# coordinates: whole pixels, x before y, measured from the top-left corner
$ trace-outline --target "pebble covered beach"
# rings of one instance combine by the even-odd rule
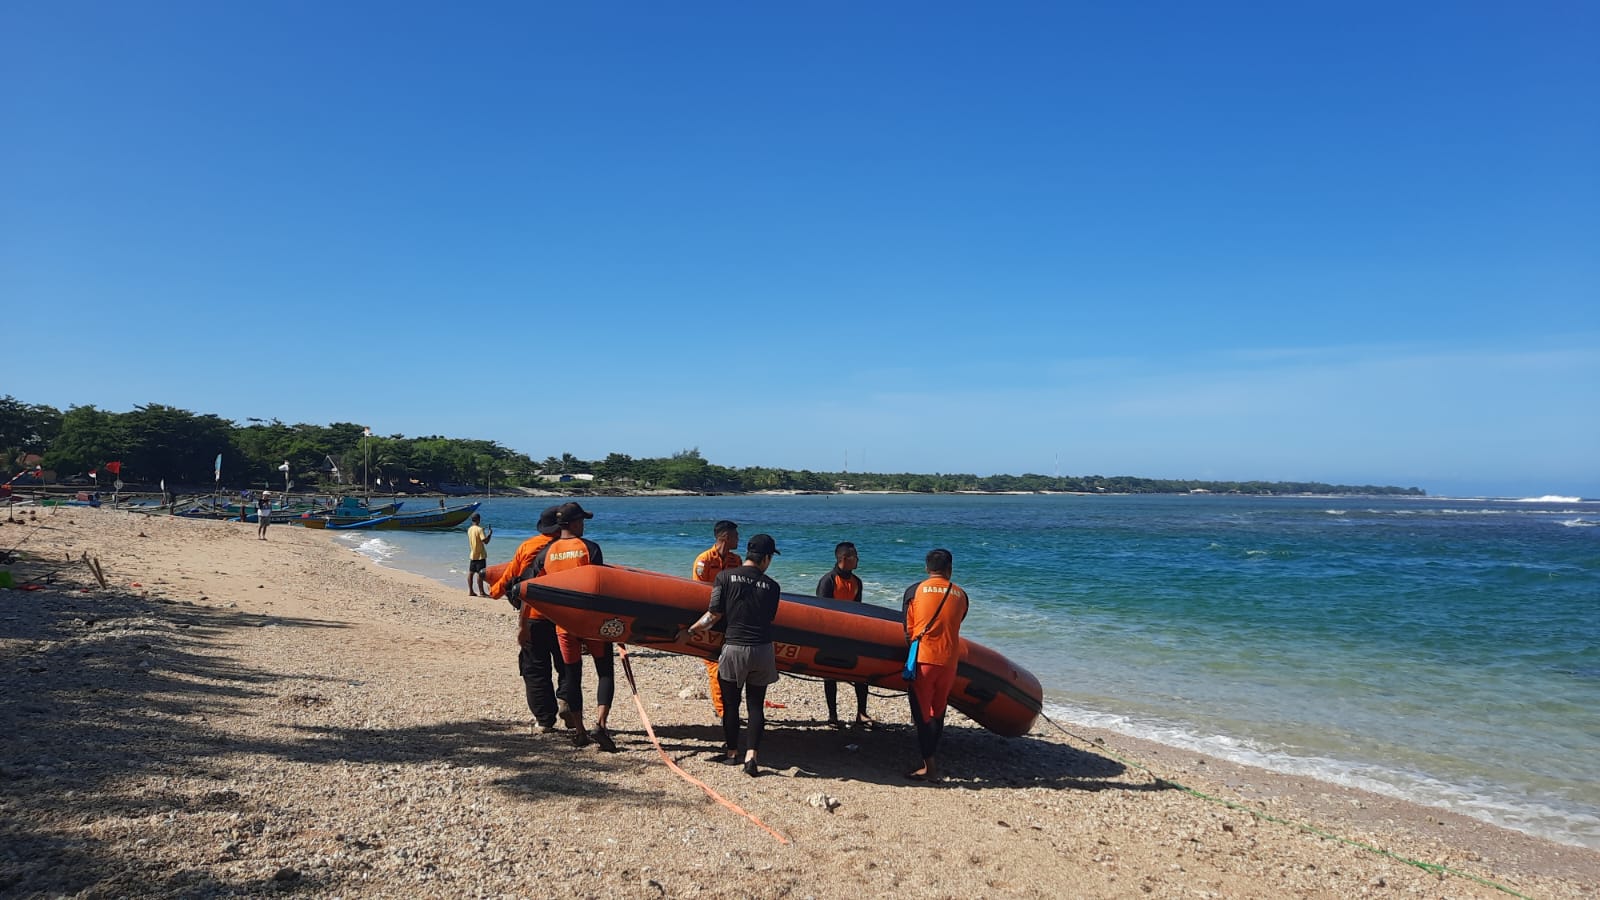
[[[21,547],[13,579],[40,589],[0,591],[0,894],[11,896],[666,897],[1391,897],[1589,897],[1600,893],[1600,852],[1550,842],[1442,811],[1319,782],[1265,772],[1070,724],[1065,734],[1041,720],[1027,738],[998,738],[953,711],[941,756],[951,779],[938,787],[905,782],[915,745],[900,697],[874,697],[871,710],[884,724],[870,732],[827,730],[820,685],[788,678],[774,688],[760,778],[712,759],[722,737],[705,697],[701,662],[641,649],[630,654],[642,704],[667,757],[782,838],[741,817],[671,770],[651,742],[621,673],[611,724],[621,752],[572,747],[562,734],[534,734],[516,670],[511,607],[367,561],[321,533],[274,525],[260,542],[252,525],[143,516],[104,508],[21,509],[0,531],[0,545]],[[99,560],[104,587],[82,557]]]

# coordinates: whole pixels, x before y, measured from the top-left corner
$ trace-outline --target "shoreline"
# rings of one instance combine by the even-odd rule
[[[1285,747],[1240,746],[1239,742],[1209,730],[1199,730],[1175,722],[1131,719],[1122,708],[1084,708],[1059,693],[1053,698],[1047,684],[1043,712],[1073,728],[1088,729],[1101,736],[1114,735],[1126,740],[1139,741],[1179,757],[1198,756],[1281,777],[1313,781],[1416,805],[1580,849],[1600,850],[1600,844],[1586,843],[1580,833],[1562,827],[1587,828],[1587,821],[1556,822],[1537,799],[1468,783],[1447,784],[1384,760],[1352,760],[1321,755],[1297,755]],[[346,547],[385,569],[422,576],[452,591],[465,576],[465,568],[413,556],[414,547],[375,551],[366,544]],[[1042,723],[1035,728],[1049,730]]]
[[[665,748],[679,764],[792,839],[786,848],[668,772],[646,738],[624,682],[611,721],[624,753],[575,750],[553,735],[532,736],[515,667],[511,608],[353,553],[324,534],[273,526],[265,543],[235,523],[122,516],[113,511],[61,507],[0,531],[8,546],[36,527],[24,548],[40,571],[85,552],[100,559],[111,587],[102,591],[82,564],[63,564],[44,591],[0,593],[5,609],[0,725],[16,736],[0,755],[1,821],[14,856],[0,860],[0,884],[21,891],[176,895],[290,888],[359,896],[629,892],[649,896],[857,896],[886,893],[1034,896],[1348,896],[1398,891],[1457,897],[1504,896],[1468,878],[1438,875],[1173,789],[1174,781],[1234,804],[1543,897],[1587,897],[1600,890],[1600,854],[1364,791],[1255,769],[1107,731],[1072,725],[1072,740],[1044,730],[1008,742],[952,714],[945,755],[954,780],[942,789],[911,786],[897,778],[912,750],[903,701],[873,698],[883,729],[839,735],[811,724],[824,715],[817,686],[782,682],[762,756],[773,772],[755,780],[704,760],[721,738],[710,720],[699,661],[634,650],[642,698]],[[810,802],[819,793],[838,801],[831,812]],[[1147,764],[1160,780],[1117,759]]]

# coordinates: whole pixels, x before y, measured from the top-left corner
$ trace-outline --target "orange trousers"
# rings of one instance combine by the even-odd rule
[[[709,690],[709,696],[715,712],[719,719],[724,715],[724,702],[718,676],[718,662],[714,660],[704,660],[708,672],[710,685]]]

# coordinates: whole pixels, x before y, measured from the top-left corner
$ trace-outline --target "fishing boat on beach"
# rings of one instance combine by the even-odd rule
[[[715,660],[721,650],[721,634],[689,635],[686,628],[708,608],[711,586],[684,578],[620,566],[583,566],[518,583],[508,595],[529,603],[575,637],[645,646]],[[772,626],[779,671],[874,685],[897,691],[910,690],[901,674],[907,651],[901,611],[874,605],[784,593]],[[949,704],[986,728],[1004,736],[1021,736],[1029,731],[1042,708],[1042,686],[1035,676],[1001,654],[970,639],[961,638],[962,652]],[[493,568],[486,578],[499,575]]]
[[[446,530],[456,528],[466,521],[479,507],[481,503],[474,503],[419,512],[395,513],[374,516],[341,524],[333,524],[322,518],[304,518],[299,521],[308,528],[333,530]]]
[[[404,505],[404,501],[392,502],[381,506],[373,507],[354,497],[347,497],[341,499],[336,506],[305,512],[298,519],[296,523],[315,528],[364,522],[377,517],[393,515]],[[321,520],[321,525],[309,525],[312,519]]]
[[[172,511],[172,515],[185,518],[240,521],[251,523],[258,523],[258,512],[255,507],[247,505],[242,508],[237,504],[213,503],[205,500]],[[286,506],[275,507],[269,511],[269,522],[276,524],[294,524],[300,522],[302,516],[320,508],[316,504],[302,503]]]

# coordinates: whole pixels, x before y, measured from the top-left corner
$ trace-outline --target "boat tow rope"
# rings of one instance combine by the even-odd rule
[[[1149,775],[1158,786],[1180,791],[1206,801],[1249,814],[1257,819],[1283,825],[1403,863],[1437,875],[1452,875],[1498,890],[1523,900],[1533,899],[1503,884],[1443,865],[1414,859],[1359,841],[1343,837],[1308,824],[1277,817],[1234,801],[1211,795],[1161,776],[1145,765],[1124,758],[1101,744],[1070,731],[1041,711],[1039,716],[1067,737],[1087,745],[1096,753],[1104,754],[1125,765]]]
[[[666,765],[684,779],[697,786],[719,804],[744,817],[772,835],[781,844],[787,845],[791,843],[786,837],[743,808],[721,796],[711,787],[682,769],[662,748],[640,698],[626,646],[618,642],[617,647],[630,692],[647,734]]]

